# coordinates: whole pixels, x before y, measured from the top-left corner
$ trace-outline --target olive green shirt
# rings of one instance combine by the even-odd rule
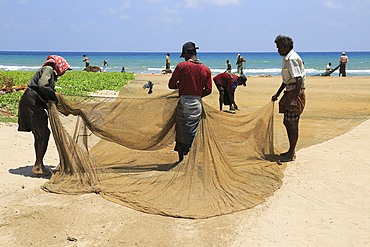
[[[53,67],[49,66],[43,66],[34,74],[28,84],[28,88],[29,87],[33,89],[38,93],[39,93],[42,98],[47,101],[50,100],[56,101],[55,91],[54,87],[55,88],[57,80],[57,74]]]

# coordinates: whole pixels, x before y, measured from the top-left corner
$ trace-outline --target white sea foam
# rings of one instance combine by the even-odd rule
[[[346,73],[349,74],[353,73],[356,74],[366,74],[370,75],[370,70],[346,70]]]
[[[249,69],[247,68],[243,70],[243,73],[247,75],[252,75],[269,74],[274,74],[272,75],[280,74],[281,70],[282,69],[276,68],[256,69]],[[211,67],[211,70],[212,74],[216,74],[225,72],[225,69],[212,69]],[[237,73],[237,69],[232,69],[231,73]]]
[[[166,68],[149,68],[146,70],[153,71],[161,71],[165,69]]]
[[[5,65],[0,65],[0,70],[11,71],[33,71],[38,69],[41,67],[33,66],[21,66]]]
[[[0,70],[7,71],[36,71],[42,66],[24,66],[6,65],[0,65]],[[77,67],[73,67],[74,72],[75,71],[79,71],[84,69],[84,67],[83,67],[75,66]]]

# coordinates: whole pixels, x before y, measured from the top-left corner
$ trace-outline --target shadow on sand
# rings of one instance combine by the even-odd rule
[[[45,178],[49,178],[52,176],[44,176],[32,174],[32,170],[33,166],[23,166],[25,167],[21,167],[13,169],[9,169],[9,173],[17,175],[20,175],[26,177],[41,178],[39,177]],[[50,170],[54,170],[55,168],[55,166],[50,166],[46,165],[45,167]]]

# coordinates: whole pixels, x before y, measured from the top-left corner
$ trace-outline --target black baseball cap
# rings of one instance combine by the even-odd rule
[[[191,42],[189,42],[185,43],[182,47],[182,55],[181,53],[180,58],[183,57],[184,57],[184,52],[186,51],[199,49],[199,47],[197,47],[196,48],[195,43]]]
[[[241,75],[240,77],[239,75],[239,80],[240,78],[243,82],[243,86],[246,86],[247,77],[245,75]]]

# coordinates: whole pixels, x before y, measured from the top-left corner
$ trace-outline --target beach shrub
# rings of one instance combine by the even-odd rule
[[[68,71],[58,79],[56,91],[64,94],[83,95],[87,95],[91,92],[95,92],[101,90],[111,90],[118,91],[131,80],[134,80],[134,74],[130,73],[111,72],[107,73],[96,73],[80,71]],[[2,112],[6,112],[15,118],[18,114],[18,104],[23,92],[14,92],[0,95],[0,107]],[[13,79],[12,84],[19,86],[26,86],[35,72],[33,71],[0,71],[0,76]]]

